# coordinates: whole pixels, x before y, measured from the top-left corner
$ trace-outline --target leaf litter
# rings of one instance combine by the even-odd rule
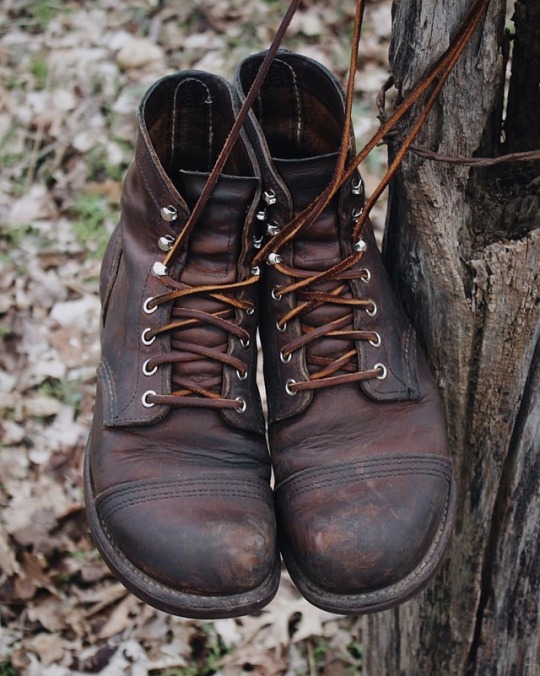
[[[132,157],[136,131],[136,112],[141,96],[154,80],[177,69],[203,68],[230,78],[239,60],[268,46],[287,4],[278,0],[217,0],[165,3],[158,0],[117,1],[5,0],[0,8],[0,506],[0,675],[65,676],[70,674],[193,675],[351,674],[361,672],[361,637],[358,618],[339,617],[315,608],[300,597],[285,571],[277,597],[261,612],[247,617],[206,622],[172,617],[137,601],[108,571],[91,542],[83,513],[82,458],[92,415],[96,368],[99,357],[99,314],[98,283],[101,255],[117,220],[122,177]],[[354,4],[306,0],[293,22],[284,45],[324,62],[344,82],[348,61]],[[354,121],[359,143],[377,129],[375,96],[387,76],[387,54],[390,35],[390,0],[367,2]],[[377,184],[386,159],[377,151],[363,169],[368,192]],[[384,204],[373,215],[380,233],[384,218]]]

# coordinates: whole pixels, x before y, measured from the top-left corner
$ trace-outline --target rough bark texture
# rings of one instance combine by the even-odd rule
[[[409,155],[392,187],[385,247],[386,259],[435,372],[443,396],[460,497],[456,531],[447,562],[435,581],[418,597],[399,608],[364,618],[367,676],[494,674],[540,674],[540,164],[509,164],[474,169],[425,160]],[[537,0],[521,0],[516,3],[518,43],[507,111],[505,148],[501,144],[505,60],[504,39],[505,6],[502,0],[492,0],[488,15],[456,66],[417,143],[447,156],[491,155],[538,147],[540,136],[538,85],[540,10]],[[405,94],[446,47],[470,1],[434,2],[426,0],[395,1],[391,64],[398,88]],[[404,132],[414,118],[414,111],[403,127]]]

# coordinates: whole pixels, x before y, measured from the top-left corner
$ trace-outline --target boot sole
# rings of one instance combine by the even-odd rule
[[[301,567],[283,540],[280,540],[281,553],[286,567],[293,581],[306,600],[323,610],[338,614],[357,615],[379,612],[400,604],[408,600],[424,588],[440,569],[451,538],[454,524],[456,507],[456,497],[455,484],[452,479],[445,515],[436,536],[428,552],[420,564],[410,573],[400,581],[379,590],[358,594],[340,594],[329,592],[315,584],[305,575]]]
[[[281,570],[281,560],[277,557],[272,571],[263,583],[256,588],[245,593],[222,596],[211,595],[205,596],[183,592],[165,585],[153,579],[131,563],[109,538],[102,526],[95,506],[90,465],[90,455],[87,448],[85,455],[84,474],[84,489],[86,513],[90,531],[95,544],[103,559],[111,571],[126,588],[144,602],[167,613],[193,619],[216,619],[240,616],[258,611],[270,602],[278,590]]]

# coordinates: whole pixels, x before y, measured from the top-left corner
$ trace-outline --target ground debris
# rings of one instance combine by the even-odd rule
[[[203,68],[231,78],[237,63],[248,54],[267,47],[286,5],[268,0],[216,0],[170,3],[153,0],[91,2],[10,0],[0,7],[0,475],[0,673],[47,676],[100,673],[107,675],[244,674],[359,673],[361,659],[348,648],[360,642],[355,621],[321,612],[300,598],[285,572],[277,598],[258,615],[204,623],[169,616],[139,602],[111,577],[89,538],[83,507],[82,458],[92,414],[96,368],[99,358],[99,268],[104,248],[117,220],[122,179],[132,157],[136,131],[136,112],[141,97],[152,81],[177,69]],[[348,63],[349,37],[355,4],[304,2],[284,45],[325,62],[343,83]],[[386,78],[390,0],[367,2],[364,77],[359,76],[355,123],[360,143],[378,129],[374,95]],[[368,190],[379,177],[385,159],[379,153],[365,169],[364,177]],[[375,224],[383,225],[384,211],[374,212]]]

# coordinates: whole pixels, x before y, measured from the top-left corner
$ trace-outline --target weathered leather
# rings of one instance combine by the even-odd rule
[[[230,86],[223,79],[194,70],[162,78],[145,95],[139,111],[140,130],[134,160],[124,182],[120,223],[111,238],[103,263],[100,289],[102,301],[102,359],[99,367],[95,414],[87,450],[86,499],[91,529],[107,562],[123,582],[143,599],[168,612],[195,617],[232,616],[257,609],[269,601],[278,587],[279,567],[265,427],[256,380],[257,285],[246,286],[231,293],[235,298],[251,301],[256,312],[234,309],[236,324],[249,331],[249,344],[213,325],[202,324],[157,334],[149,346],[142,341],[143,331],[164,326],[185,308],[212,312],[224,307],[219,299],[206,294],[177,299],[145,312],[145,301],[168,292],[151,266],[165,257],[157,242],[163,236],[175,237],[182,230],[234,119],[236,107]],[[252,224],[260,199],[260,173],[252,151],[242,134],[186,246],[173,259],[169,276],[190,286],[238,282],[250,277],[254,250]],[[211,389],[215,381],[222,383],[216,393],[225,399],[246,401],[246,411],[162,404],[142,405],[147,390],[170,396],[186,376]],[[236,356],[246,364],[247,377],[242,379],[232,366],[204,358],[166,362],[144,372],[146,360],[174,358],[179,340]],[[161,208],[174,207],[178,218],[165,221]]]
[[[276,324],[299,300],[291,293],[276,300],[271,291],[296,281],[270,264],[262,269],[261,332],[269,410],[269,440],[276,481],[276,504],[279,539],[285,562],[297,586],[310,601],[330,611],[356,613],[382,609],[404,600],[427,582],[437,569],[451,532],[454,504],[452,469],[445,433],[445,424],[436,388],[414,334],[393,293],[368,220],[361,236],[368,248],[355,268],[368,270],[371,278],[347,280],[347,297],[375,301],[377,313],[370,317],[364,308],[354,308],[351,328],[379,333],[381,341],[379,348],[368,341],[326,336],[294,351],[286,364],[279,353],[295,336],[345,315],[341,306],[324,304],[288,322],[285,332],[277,331]],[[267,220],[284,224],[310,204],[332,179],[344,121],[344,97],[335,79],[324,67],[308,58],[280,50],[262,89],[246,128],[262,168],[263,190],[273,189],[278,200],[267,209]],[[359,177],[353,177],[312,225],[278,251],[285,265],[316,272],[326,270],[353,251],[353,211],[362,207],[364,195],[353,187]],[[288,394],[287,381],[305,382],[313,370],[313,358],[335,356],[356,347],[359,372],[383,363],[387,376]],[[245,96],[263,55],[256,55],[239,64],[236,85],[241,97]],[[322,282],[318,290],[328,290]]]

